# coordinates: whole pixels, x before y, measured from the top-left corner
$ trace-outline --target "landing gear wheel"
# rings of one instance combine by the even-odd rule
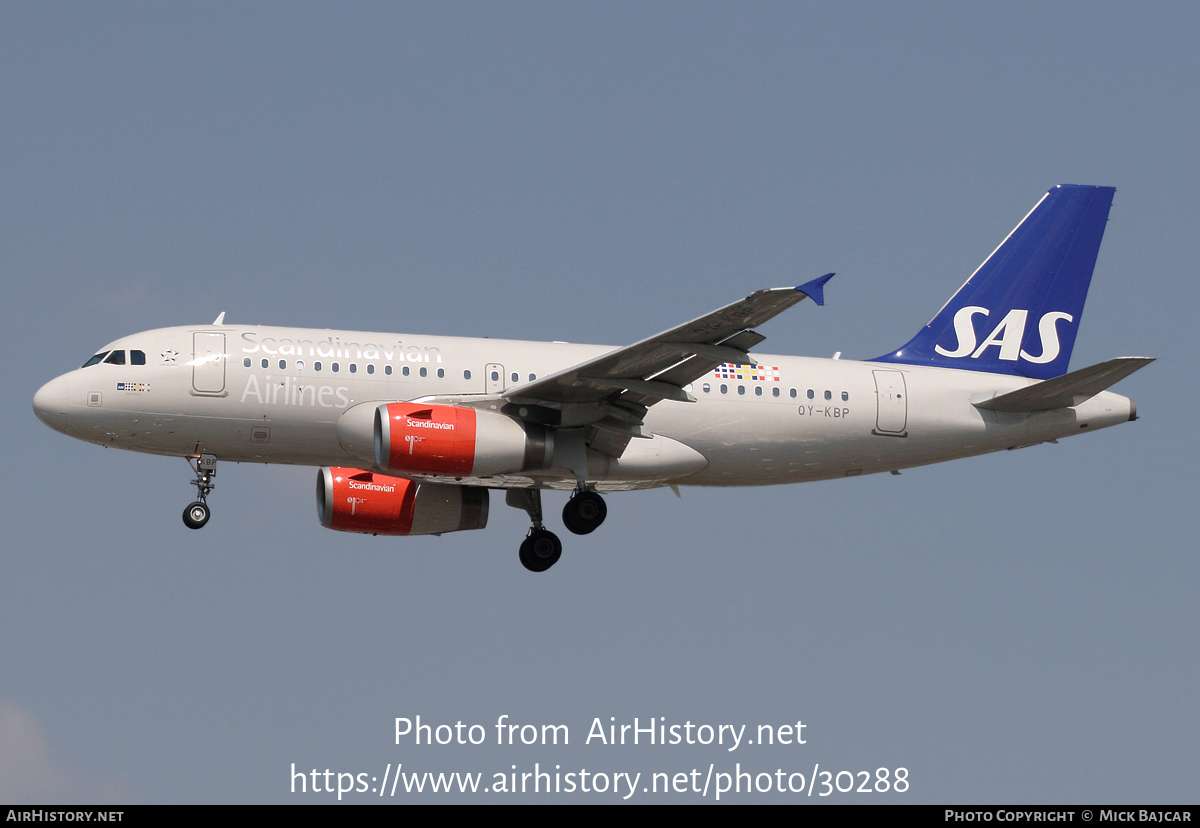
[[[183,522],[189,528],[194,529],[198,529],[202,527],[208,522],[211,513],[209,507],[204,503],[199,500],[188,505],[183,512]]]
[[[573,533],[582,535],[591,533],[603,523],[607,514],[607,508],[604,500],[597,492],[583,491],[575,494],[569,499],[563,510],[563,523]]]
[[[542,572],[547,570],[559,560],[562,550],[562,543],[555,534],[545,529],[533,529],[521,545],[519,555],[522,564],[529,570],[533,572]]]

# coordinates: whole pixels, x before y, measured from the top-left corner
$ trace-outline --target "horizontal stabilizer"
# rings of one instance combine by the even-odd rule
[[[1123,357],[1113,359],[1007,393],[974,403],[977,408],[1008,412],[1030,412],[1073,407],[1101,392],[1153,361],[1155,358],[1135,357]]]

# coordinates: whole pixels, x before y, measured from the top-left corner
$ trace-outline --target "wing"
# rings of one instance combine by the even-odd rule
[[[640,430],[648,408],[662,400],[695,402],[683,387],[724,363],[754,364],[747,352],[766,338],[752,329],[808,297],[823,306],[823,286],[835,274],[831,273],[798,287],[762,290],[680,326],[539,379],[504,390],[505,413],[558,427],[588,427],[588,446],[619,457],[631,437],[649,436]]]

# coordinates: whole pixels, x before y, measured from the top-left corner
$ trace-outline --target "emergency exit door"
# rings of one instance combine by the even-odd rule
[[[502,392],[505,386],[504,379],[504,369],[502,365],[498,364],[488,364],[485,369],[485,389],[487,394],[498,394]]]

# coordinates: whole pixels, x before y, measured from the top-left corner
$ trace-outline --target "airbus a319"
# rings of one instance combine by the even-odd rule
[[[1068,373],[1068,365],[1114,193],[1111,187],[1060,185],[1049,191],[933,318],[902,348],[867,361],[750,354],[765,338],[755,328],[808,297],[821,306],[829,274],[794,288],[766,289],[627,347],[234,325],[215,323],[153,330],[120,338],[38,391],[32,404],[39,419],[57,431],[99,445],[189,459],[198,493],[182,517],[193,530],[206,525],[218,461],[318,465],[316,497],[320,523],[331,529],[380,535],[438,534],[486,527],[491,490],[504,490],[507,504],[527,511],[532,525],[518,552],[529,571],[544,572],[560,559],[562,544],[543,522],[542,491],[569,491],[561,522],[574,534],[590,534],[606,520],[605,493],[658,487],[786,484],[885,472],[1051,441],[1137,419],[1134,401],[1105,389],[1153,360],[1123,356]]]

